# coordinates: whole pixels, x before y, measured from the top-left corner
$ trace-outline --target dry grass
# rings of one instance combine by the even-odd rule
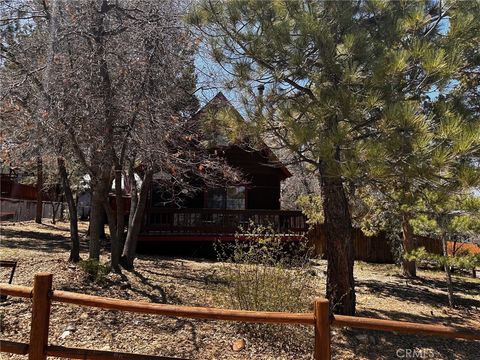
[[[68,225],[62,222],[53,227],[46,219],[46,225],[37,225],[31,222],[15,223],[2,223],[1,259],[17,259],[19,263],[14,279],[15,284],[32,285],[34,273],[42,271],[54,272],[54,288],[125,299],[198,306],[217,306],[218,290],[222,282],[221,265],[211,260],[141,255],[137,261],[135,272],[109,276],[107,284],[101,286],[87,282],[79,268],[66,262],[68,255]],[[194,359],[309,359],[313,345],[287,338],[272,342],[257,339],[241,332],[237,326],[231,323],[147,316],[56,304],[52,308],[50,335],[50,343],[68,346],[117,350]],[[457,309],[449,309],[442,273],[419,270],[419,280],[406,282],[395,265],[369,264],[358,262],[355,267],[358,315],[431,323],[442,323],[480,328],[480,280],[458,276],[454,278],[458,304]],[[425,359],[479,359],[480,342],[410,336],[378,332],[346,330],[334,330],[333,341],[334,359],[395,359],[398,348],[424,350]],[[0,306],[3,318],[1,338],[28,342],[31,305],[29,301],[17,298],[10,298]],[[316,268],[318,287],[310,292],[310,300],[324,293],[324,272],[326,264],[322,261]],[[232,342],[240,338],[246,339],[247,347],[238,353],[232,350]],[[65,337],[64,331],[68,324],[75,324],[76,331]],[[362,334],[372,335],[370,342],[366,343],[355,336]],[[2,354],[2,359],[15,359],[13,355]],[[103,252],[102,261],[108,261],[108,253]],[[83,242],[82,255],[86,259],[86,248]],[[81,223],[82,232],[86,231],[86,224]]]

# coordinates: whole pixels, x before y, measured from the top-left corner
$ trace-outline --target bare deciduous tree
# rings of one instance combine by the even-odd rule
[[[136,238],[140,230],[147,194],[155,172],[160,172],[162,181],[170,187],[180,187],[184,193],[194,189],[188,179],[196,173],[206,179],[214,174],[230,172],[223,163],[215,159],[202,147],[198,137],[198,125],[191,119],[198,106],[195,96],[195,78],[193,68],[194,43],[181,18],[185,3],[177,0],[162,1],[144,0],[110,2],[106,0],[37,2],[28,0],[10,3],[12,16],[5,20],[6,26],[21,26],[22,30],[12,29],[14,34],[2,45],[2,67],[10,76],[3,99],[11,100],[19,94],[28,97],[37,114],[34,118],[39,127],[55,148],[73,154],[73,158],[59,157],[60,171],[63,159],[78,163],[91,177],[90,258],[99,260],[100,252],[99,238],[103,227],[103,211],[108,215],[111,240],[111,261],[113,269],[119,270],[121,255],[125,267],[132,268],[135,254]],[[143,180],[139,186],[132,184],[132,203],[126,237],[125,229],[122,175],[128,171],[131,180],[135,171],[142,174]],[[116,209],[111,208],[108,196],[114,182]]]

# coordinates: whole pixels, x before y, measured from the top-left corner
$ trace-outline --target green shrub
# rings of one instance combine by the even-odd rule
[[[306,240],[298,242],[284,242],[273,230],[271,226],[267,226],[250,224],[247,228],[240,229],[236,236],[235,242],[229,244],[221,243],[216,246],[218,257],[222,264],[222,274],[226,285],[221,288],[220,295],[220,301],[225,307],[244,310],[286,312],[302,312],[311,311],[313,298],[312,294],[315,281],[315,271],[309,257],[309,253]],[[299,331],[298,327],[294,328],[280,325],[266,325],[244,324],[240,329],[253,333],[257,336],[262,335],[274,340],[287,339],[286,330],[290,335],[289,342],[297,343],[308,334],[305,330]]]
[[[101,264],[98,260],[90,259],[86,260],[80,260],[78,265],[84,272],[88,281],[96,283],[102,285],[106,283],[107,279],[106,277],[109,273],[111,269],[109,265],[105,264]]]

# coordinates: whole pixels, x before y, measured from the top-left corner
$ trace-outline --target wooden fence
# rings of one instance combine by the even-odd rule
[[[390,241],[387,239],[385,233],[380,233],[374,236],[367,236],[359,229],[354,229],[353,237],[354,243],[355,260],[380,263],[394,263],[394,258],[391,249]],[[323,225],[318,225],[309,231],[308,238],[314,247],[316,255],[322,255],[326,254],[326,234]],[[436,254],[442,254],[442,245],[440,240],[421,236],[414,236],[414,248],[425,247],[427,251]]]
[[[5,340],[0,340],[0,352],[28,355],[29,360],[44,360],[49,356],[66,357],[72,359],[94,359],[98,360],[141,359],[174,359],[167,357],[124,353],[65,347],[54,345],[49,345],[48,339],[51,305],[53,301],[62,303],[138,313],[199,319],[222,320],[257,323],[298,324],[314,326],[314,360],[326,360],[331,358],[331,327],[345,327],[447,337],[474,340],[480,340],[480,331],[446,326],[348,316],[330,315],[328,299],[317,299],[314,303],[314,309],[312,313],[291,313],[248,311],[213,308],[180,306],[115,299],[55,290],[52,289],[52,274],[46,273],[35,274],[34,288],[0,283],[0,295],[29,298],[33,300],[30,334],[30,343],[24,343]]]
[[[35,219],[36,207],[36,201],[19,199],[5,198],[0,198],[0,215],[2,220],[19,221],[26,221]],[[42,205],[42,217],[51,218],[53,215],[54,208],[53,205],[57,208],[57,212],[59,212],[60,203],[56,202],[44,201]],[[67,209],[66,203],[63,208]]]
[[[11,178],[7,176],[1,175],[0,178],[0,195],[1,197],[21,199],[30,200],[36,200],[37,196],[37,190],[35,186],[29,185],[20,184],[15,182]]]

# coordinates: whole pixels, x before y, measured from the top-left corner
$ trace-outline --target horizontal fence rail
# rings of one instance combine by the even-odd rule
[[[77,348],[72,348],[54,345],[50,345],[46,347],[45,356],[65,357],[69,359],[80,359],[103,360],[147,360],[151,359],[160,360],[186,360],[186,359],[158,356],[135,354],[111,351],[96,350]],[[0,340],[0,346],[1,352],[23,355],[29,354],[30,347],[27,343],[7,341],[8,340]]]
[[[78,305],[139,313],[179,317],[199,319],[222,320],[247,322],[262,323],[277,323],[313,325],[314,321],[313,314],[300,313],[265,312],[255,311],[233,310],[217,308],[195,307],[181,306],[124,300],[75,293],[63,291],[54,291],[52,297],[53,301]]]
[[[0,340],[0,352],[4,352],[7,353],[24,355],[28,354],[29,348],[29,344],[4,340]]]
[[[93,350],[87,349],[73,348],[51,345],[52,346],[47,346],[46,355],[51,356],[62,357],[66,357],[69,359],[81,359],[104,360],[149,360],[153,359],[158,360],[188,360],[186,359],[174,358],[172,357],[156,356],[137,354],[109,351]]]
[[[472,340],[480,340],[480,331],[435,324],[427,324],[381,319],[339,315],[335,315],[331,325],[334,327],[346,327],[363,329],[406,333],[410,334],[423,335],[442,337],[463,339]]]
[[[250,311],[200,307],[181,306],[116,299],[57,290],[51,290],[52,282],[52,274],[42,273],[35,275],[34,288],[0,283],[0,295],[28,298],[33,299],[32,314],[32,323],[30,333],[30,343],[13,342],[6,340],[0,340],[0,352],[28,355],[30,360],[43,360],[50,356],[56,356],[74,359],[94,359],[98,360],[117,359],[142,359],[173,360],[174,358],[87,349],[71,348],[48,344],[48,338],[49,318],[52,302],[147,314],[200,319],[263,323],[310,325],[314,327],[315,338],[314,355],[314,360],[325,360],[331,358],[331,327],[344,327],[396,332],[472,340],[480,340],[480,331],[450,326],[427,324],[350,316],[336,315],[330,316],[328,299],[315,299],[313,313],[291,313]]]
[[[31,287],[17,285],[13,285],[4,283],[0,283],[0,294],[3,295],[17,297],[28,298],[32,298],[33,296],[33,288]]]

